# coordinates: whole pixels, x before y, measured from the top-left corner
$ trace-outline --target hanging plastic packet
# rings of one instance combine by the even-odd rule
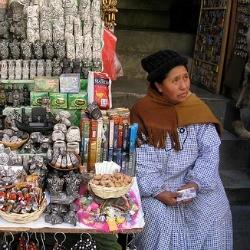
[[[95,101],[101,110],[106,110],[112,108],[111,86],[112,81],[109,76],[105,73],[98,72],[94,72],[90,71],[88,77],[88,103],[93,103],[91,102]]]

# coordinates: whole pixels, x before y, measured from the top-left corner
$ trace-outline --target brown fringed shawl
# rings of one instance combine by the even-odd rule
[[[155,90],[149,87],[147,95],[139,100],[132,108],[130,118],[132,123],[135,122],[139,124],[139,138],[143,139],[143,135],[146,136],[147,143],[158,148],[164,148],[167,135],[170,137],[172,145],[176,150],[180,150],[180,145],[178,135],[177,128],[192,124],[214,123],[219,134],[222,132],[222,126],[206,104],[198,98],[195,94],[191,94],[184,102],[177,104],[172,104],[165,98]]]

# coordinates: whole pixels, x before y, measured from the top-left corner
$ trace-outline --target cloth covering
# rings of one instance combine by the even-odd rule
[[[167,135],[169,135],[172,144],[176,150],[180,150],[180,145],[177,131],[177,127],[180,127],[192,124],[203,123],[214,123],[217,127],[218,132],[221,133],[222,129],[220,122],[218,120],[210,110],[206,104],[193,94],[192,94],[183,102],[175,105],[171,103],[159,93],[150,87],[149,88],[146,96],[138,100],[136,104],[132,107],[130,119],[132,123],[135,122],[139,124],[139,138],[143,140],[143,135],[148,144],[158,148],[164,148]]]
[[[144,212],[145,224],[145,228],[141,233],[137,234],[135,242],[138,249],[143,250],[233,250],[232,241],[232,219],[229,204],[218,172],[220,139],[213,124],[209,123],[207,124],[194,124],[177,128],[181,151],[174,150],[168,137],[166,139],[166,144],[165,148],[156,148],[148,144],[144,144],[137,149],[137,177],[139,188],[142,198],[142,207]],[[199,187],[197,195],[190,204],[180,204],[176,206],[168,206],[153,197],[163,191],[175,191],[182,185],[191,181],[197,183]]]

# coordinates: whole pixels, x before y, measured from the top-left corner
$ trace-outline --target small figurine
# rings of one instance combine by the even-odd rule
[[[43,48],[41,43],[38,39],[37,41],[35,41],[32,48],[33,48],[33,53],[35,58],[38,59],[42,59],[43,57]]]
[[[30,104],[30,93],[28,89],[28,86],[25,84],[24,83],[23,90],[23,99],[24,97],[23,105],[25,106],[29,106]]]
[[[13,91],[13,107],[17,107],[20,106],[20,94],[18,89],[16,87]]]
[[[54,49],[53,44],[52,42],[48,40],[48,41],[45,42],[44,47],[44,58],[46,59],[50,59],[51,61],[54,57],[55,52]]]
[[[0,94],[0,106],[4,106],[6,103],[6,94],[4,89],[2,88],[1,87]]]

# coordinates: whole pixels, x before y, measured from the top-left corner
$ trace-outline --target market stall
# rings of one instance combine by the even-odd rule
[[[116,10],[114,1],[110,2],[97,0],[63,1],[17,1],[13,0],[0,5],[1,24],[0,29],[0,60],[1,65],[0,100],[0,232],[81,233],[136,233],[143,229],[144,223],[139,192],[135,175],[135,144],[138,126],[129,122],[129,110],[125,108],[112,109],[112,97],[111,88],[112,80],[117,76],[114,63],[116,37],[108,30],[104,30],[104,18],[106,27],[113,28],[115,24],[114,14]]]

